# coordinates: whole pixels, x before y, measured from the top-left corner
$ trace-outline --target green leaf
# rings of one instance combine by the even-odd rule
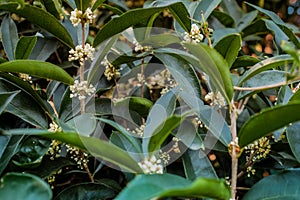
[[[68,84],[73,84],[74,81],[72,77],[60,67],[50,63],[41,61],[31,60],[17,60],[13,61],[7,62],[0,64],[0,71],[4,72],[19,73],[23,73],[28,74],[42,78],[50,79],[59,81]]]
[[[93,199],[102,200],[111,199],[116,196],[116,192],[113,190],[100,183],[78,183],[80,184],[73,185],[67,188],[62,191],[56,196],[54,200],[63,200],[67,199],[71,200],[86,199]]]
[[[96,118],[99,120],[103,122],[108,124],[113,127],[118,131],[119,131],[120,135],[121,133],[123,137],[126,138],[127,142],[129,142],[135,150],[136,152],[140,152],[141,154],[141,149],[139,144],[136,139],[132,136],[130,132],[128,131],[123,127],[115,122],[114,121],[102,118]]]
[[[143,8],[133,9],[126,12],[118,17],[116,17],[111,20],[102,27],[98,32],[94,41],[93,46],[97,46],[104,41],[109,38],[125,30],[130,27],[138,24],[145,20],[149,19],[154,14],[162,12],[164,9],[168,8],[168,6],[164,7],[160,7],[148,8],[147,9]],[[171,4],[169,7],[174,7],[183,6],[182,3],[178,2],[180,3]]]
[[[237,2],[238,1],[224,0],[223,0],[220,5],[222,9],[230,15],[234,19],[236,23],[234,24],[238,24],[238,22],[242,17],[244,13],[242,9],[239,6]]]
[[[56,40],[47,38],[39,37],[37,37],[37,41],[29,57],[29,59],[34,60],[46,61],[57,49],[58,42]]]
[[[35,126],[40,127],[47,128],[48,124],[46,114],[50,112],[47,107],[39,95],[32,88],[29,84],[25,82],[14,76],[0,73],[0,91],[5,92],[11,92],[20,91],[12,100],[8,105],[5,110],[10,113],[17,116],[27,122]]]
[[[234,28],[233,27],[235,26],[235,22],[234,20],[229,14],[215,10],[212,13],[213,16],[219,20],[217,21],[219,21],[226,27]]]
[[[52,192],[49,185],[40,178],[36,176],[30,174],[22,173],[8,173],[1,179],[0,186],[0,199],[4,199],[25,200],[30,200],[34,199],[45,200],[51,200],[52,198]]]
[[[63,5],[60,5],[59,0],[41,0],[41,4],[42,2],[48,12],[52,14],[55,18],[59,19],[60,18],[61,10],[61,6]]]
[[[204,17],[205,22],[206,21],[215,8],[221,3],[221,0],[213,0],[209,1],[200,1],[200,2],[195,10],[193,17],[193,19],[195,19],[201,22],[202,22],[202,18],[201,14],[203,13]]]
[[[245,68],[246,67],[252,66],[258,63],[259,61],[260,63],[260,60],[251,56],[245,55],[243,56],[241,56],[237,57],[237,58],[233,64],[232,63],[231,69],[235,69],[243,67]]]
[[[240,32],[245,28],[251,24],[257,16],[258,14],[258,12],[256,11],[251,11],[251,12],[243,14],[243,16],[238,20],[237,24],[237,28]]]
[[[140,44],[145,45],[149,45],[154,48],[164,47],[168,45],[176,43],[180,43],[182,40],[177,36],[179,35],[167,33],[164,33],[162,34],[153,35],[145,39],[144,41],[140,42]]]
[[[288,141],[288,143],[294,155],[298,162],[300,162],[300,136],[299,132],[300,128],[300,122],[296,122],[286,128],[286,134]]]
[[[186,177],[190,180],[194,180],[200,177],[211,178],[218,178],[216,173],[210,161],[205,153],[205,152],[200,149],[200,150],[187,150],[183,156],[183,161],[184,169]]]
[[[218,43],[214,45],[214,48],[224,57],[227,62],[230,68],[236,59],[241,48],[242,43],[242,39],[240,35],[241,34],[229,34],[231,35],[226,35],[225,37],[218,41]]]
[[[91,10],[94,11],[95,10],[106,1],[104,0],[96,0],[94,4],[93,5]]]
[[[293,58],[289,55],[278,55],[264,60],[258,63],[245,72],[238,82],[238,84],[240,87],[243,83],[244,82],[260,72],[274,68],[276,68],[285,65],[286,67],[289,63],[293,62]]]
[[[274,33],[275,40],[277,45],[279,46],[280,45],[282,41],[287,41],[289,39],[287,35],[281,30],[279,26],[272,21],[267,19],[262,19],[265,21],[266,27]]]
[[[160,175],[156,174],[154,175],[140,175],[130,182],[126,188],[114,199],[119,200],[123,200],[132,199],[147,200],[156,198],[169,197],[194,197],[199,198],[204,197],[222,200],[228,200],[230,197],[230,191],[228,185],[223,180],[219,180],[202,178],[196,179],[193,183],[179,176],[174,175],[170,174],[162,174]]]
[[[191,63],[195,68],[200,70],[206,73],[210,78],[213,85],[222,95],[225,99],[229,106],[230,104],[231,106],[231,100],[233,96],[233,85],[228,65],[226,61],[224,59],[216,50],[211,48],[204,44],[197,44],[197,45],[185,43],[184,45],[191,53],[193,55],[197,58],[197,63]]]
[[[15,91],[11,92],[0,92],[0,116],[2,113],[8,105],[13,99],[20,91]]]
[[[290,102],[296,101],[300,101],[300,90],[297,90],[297,92],[293,94],[294,95],[290,98]]]
[[[14,136],[8,136],[0,135],[1,146],[0,165],[0,175],[2,175],[2,171],[3,172],[13,156],[16,154],[19,148],[20,142],[22,141],[23,137],[23,135],[19,136],[20,135]]]
[[[90,1],[86,0],[74,0],[76,5],[77,9],[83,11],[83,14],[88,7],[89,7]]]
[[[298,48],[300,48],[300,42],[293,32],[282,20],[277,14],[273,12],[254,5],[247,2],[245,3],[247,4],[261,12],[270,17],[275,24],[279,26],[275,28],[274,24],[270,23],[272,21],[268,20],[264,20],[268,23],[270,29],[274,31],[275,29],[278,34],[280,31],[277,29],[282,29],[280,30],[284,33],[285,37],[289,38],[297,47]],[[280,37],[281,39],[283,35],[284,34],[280,33],[281,37]],[[276,38],[276,34],[275,32],[275,36]],[[278,42],[280,42],[279,40]]]
[[[294,169],[296,170],[286,170],[277,174],[268,176],[264,178],[254,185],[246,194],[243,199],[244,200],[254,200],[279,199],[284,199],[295,200],[299,198],[300,187],[298,183],[299,183],[300,173],[299,169]]]
[[[175,115],[174,115],[164,120],[166,121],[162,121],[160,125],[152,132],[152,136],[150,139],[148,146],[148,151],[149,153],[153,153],[160,148],[160,147],[167,138],[176,127],[179,126],[182,121],[183,121],[184,117]]]
[[[176,20],[182,27],[185,31],[189,33],[191,29],[191,22],[189,14],[184,4],[180,3],[174,3],[176,4],[171,4],[168,8],[171,13]]]
[[[171,73],[174,78],[178,84],[178,87],[181,88],[183,95],[180,96],[184,99],[192,97],[193,98],[199,98],[201,97],[201,93],[200,82],[195,72],[191,66],[182,58],[179,56],[174,55],[170,55],[163,53],[156,53],[154,50],[156,58],[160,59],[165,66]]]
[[[17,44],[19,38],[18,35],[17,28],[14,22],[8,14],[3,20],[1,24],[2,44],[4,48],[6,54],[9,60],[14,60],[14,54]],[[1,8],[1,3],[0,5],[0,10]]]
[[[300,102],[292,102],[288,104],[284,105],[275,106],[270,108],[265,109],[259,113],[252,115],[248,121],[243,125],[238,134],[239,142],[240,147],[243,147],[260,138],[267,135],[276,130],[288,125],[292,123],[300,120],[300,116],[295,110],[300,110]]]
[[[17,44],[15,52],[15,59],[28,59],[37,41],[37,37],[36,36],[32,36],[26,37],[28,36],[24,36],[20,38]]]
[[[281,85],[285,85],[286,81],[287,73],[283,71],[275,70],[268,70],[255,75],[243,83],[242,87],[251,89],[252,88],[256,88],[255,90],[241,91],[240,91],[238,95],[238,99],[242,99],[246,96],[252,95],[261,91],[280,87]],[[262,89],[257,89],[260,88]]]
[[[115,102],[115,107],[120,107],[118,106],[125,107],[129,108],[130,112],[131,110],[136,112],[142,116],[143,117],[147,117],[150,110],[153,105],[152,101],[149,100],[145,98],[136,97],[132,96],[121,100],[116,103]]]
[[[75,132],[71,132],[51,133],[46,130],[32,129],[10,129],[12,130],[3,131],[2,130],[3,134],[12,135],[21,135],[19,134],[36,135],[42,137],[51,139],[55,139],[77,147],[86,150],[95,157],[100,158],[111,163],[116,165],[120,167],[124,170],[134,173],[141,173],[142,171],[135,160],[129,156],[127,152],[124,151],[116,146],[105,141],[101,140],[91,137],[82,136]]]
[[[58,40],[70,48],[74,48],[74,45],[72,39],[70,35],[62,25],[54,16],[42,9],[25,3],[24,7],[20,8],[19,7],[17,3],[0,3],[0,10],[9,11],[17,14],[21,17],[25,18],[31,22],[39,26],[55,36]]]

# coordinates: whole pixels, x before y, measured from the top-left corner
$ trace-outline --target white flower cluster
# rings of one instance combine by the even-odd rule
[[[105,70],[104,74],[109,81],[113,78],[117,78],[121,76],[120,70],[116,68],[109,62],[107,58],[105,58],[103,62],[100,63],[103,64],[105,66]]]
[[[205,101],[209,101],[211,102],[210,105],[215,106],[213,105],[218,105],[220,107],[226,106],[226,102],[224,98],[220,92],[217,92],[216,94],[212,92],[209,92],[205,97]]]
[[[66,148],[68,154],[72,160],[76,162],[77,166],[81,169],[83,169],[85,164],[87,164],[89,160],[88,159],[89,154],[80,150],[79,148],[68,145],[66,145],[67,150]]]
[[[96,89],[95,88],[92,84],[88,85],[87,82],[87,81],[78,82],[80,81],[76,80],[74,81],[74,85],[70,86],[70,89],[72,93],[70,94],[70,98],[77,97],[78,97],[79,100],[87,98],[85,97],[87,96],[91,96],[94,92],[95,94]]]
[[[62,128],[58,126],[58,124],[53,121],[53,122],[49,124],[49,128],[48,131],[51,132],[55,133],[56,132],[62,132]]]
[[[144,51],[150,51],[151,49],[151,47],[149,46],[143,46],[135,40],[134,39],[133,43],[135,46],[134,52],[135,50],[135,52]]]
[[[141,168],[145,174],[163,174],[163,167],[161,163],[161,160],[156,158],[155,156],[151,156],[150,158],[146,157],[143,161],[139,162],[138,164]]]
[[[142,124],[141,126],[134,129],[135,130],[131,130],[128,128],[127,130],[132,132],[132,133],[137,135],[141,137],[144,135],[144,131],[145,125]]]
[[[203,39],[204,37],[199,28],[196,24],[192,24],[191,31],[190,33],[185,32],[184,39],[184,41],[192,43],[200,43]]]
[[[75,47],[75,51],[74,49],[71,49],[69,52],[69,61],[78,60],[79,60],[80,64],[83,65],[84,61],[89,59],[93,60],[94,58],[94,54],[95,50],[90,44],[86,43],[84,46],[84,48],[82,45],[78,45]]]
[[[19,73],[19,78],[23,80],[24,81],[29,81],[27,82],[32,83],[32,77],[30,75],[23,73]]]
[[[83,22],[83,23],[88,24],[92,22],[96,17],[93,13],[91,9],[92,8],[87,8],[87,9],[84,14],[81,10],[79,10],[76,8],[75,10],[71,12],[71,14],[70,19],[74,27],[78,26],[79,24]]]

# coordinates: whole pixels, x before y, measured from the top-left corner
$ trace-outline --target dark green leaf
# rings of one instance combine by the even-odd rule
[[[41,0],[41,4],[42,2],[48,12],[52,14],[52,15],[58,19],[60,18],[61,10],[61,6],[63,5],[60,5],[59,0]]]
[[[294,155],[298,162],[300,162],[300,136],[299,132],[300,128],[300,122],[297,122],[292,124],[286,128],[286,134],[289,144]]]
[[[7,62],[0,64],[0,71],[4,72],[19,73],[23,73],[28,74],[39,77],[44,78],[55,80],[68,84],[73,84],[74,80],[70,75],[61,68],[53,64],[46,62],[39,61],[33,60],[17,60],[13,61]]]
[[[119,107],[120,106],[124,107],[124,106],[130,110],[134,111],[141,115],[143,117],[147,117],[150,110],[153,105],[153,103],[149,100],[144,98],[136,97],[129,97],[115,103],[115,107]]]
[[[8,14],[3,20],[1,24],[1,30],[2,44],[4,48],[6,54],[9,60],[14,60],[14,54],[17,44],[19,38],[18,35],[17,28],[14,22]],[[1,2],[0,4],[0,10],[1,8]]]
[[[42,9],[25,3],[24,7],[20,8],[19,7],[17,3],[0,3],[0,10],[9,11],[17,14],[20,16],[25,18],[31,22],[39,26],[55,36],[61,42],[67,46],[74,49],[74,45],[72,39],[70,35],[57,19],[54,16]]]
[[[77,200],[82,199],[90,200],[94,199],[101,200],[111,199],[111,198],[115,197],[116,193],[111,189],[100,183],[81,183],[74,185],[65,189],[58,194],[55,198],[54,200],[67,200],[65,199],[72,200]]]
[[[215,10],[212,13],[213,16],[219,20],[217,21],[219,21],[226,27],[234,28],[233,27],[235,26],[235,22],[234,20],[229,14]]]
[[[51,139],[55,139],[77,147],[86,150],[95,157],[100,158],[111,163],[116,165],[120,167],[124,170],[135,173],[139,173],[142,172],[136,161],[128,155],[129,154],[116,146],[105,141],[101,140],[91,137],[82,136],[75,132],[71,132],[51,133],[46,130],[30,129],[12,129],[7,131],[3,131],[4,134],[11,135],[21,135],[19,134],[35,135]]]
[[[230,34],[232,35],[228,35],[220,40],[214,46],[215,49],[224,57],[227,62],[229,67],[231,68],[232,65],[236,59],[241,48],[242,43],[242,39],[240,35],[241,34]]]
[[[23,136],[8,136],[0,135],[1,141],[1,146],[0,167],[0,175],[2,175],[2,173],[5,169],[7,165],[11,159],[19,149],[19,145],[23,138]],[[4,142],[5,141],[7,142]]]
[[[37,41],[37,37],[36,36],[32,36],[28,37],[25,36],[20,38],[17,44],[15,52],[15,59],[28,59]]]
[[[248,193],[244,196],[243,200],[265,200],[269,199],[276,200],[282,199],[295,200],[299,199],[300,186],[299,185],[300,171],[297,169],[293,170],[287,170],[277,174],[265,177],[253,186]]]
[[[93,44],[93,46],[97,46],[104,41],[109,38],[125,30],[130,27],[140,23],[141,22],[148,19],[153,15],[161,12],[168,7],[153,7],[155,8],[150,8],[144,9],[140,8],[136,9],[133,9],[111,20],[101,28],[97,34]],[[178,2],[180,3],[171,4],[170,7],[175,6],[175,7],[179,6],[183,6],[182,3]]]
[[[171,4],[168,8],[171,13],[173,16],[186,32],[190,32],[191,28],[191,22],[189,14],[185,6],[181,3],[174,3],[176,4]]]
[[[293,94],[294,95],[290,98],[290,102],[296,101],[300,101],[300,90],[297,91],[297,92]]]
[[[0,186],[0,199],[4,199],[25,200],[31,200],[35,199],[44,200],[51,200],[52,198],[52,192],[49,185],[41,179],[38,177],[30,174],[22,173],[8,173],[1,179]]]
[[[13,99],[20,91],[16,91],[12,92],[0,92],[0,114],[2,114],[2,113],[8,105]]]
[[[50,56],[52,54],[56,51],[58,43],[58,42],[52,39],[45,38],[41,37],[37,37],[37,41],[33,49],[31,55],[30,53],[29,59],[34,60],[46,61]]]
[[[170,174],[164,174],[160,175],[154,174],[156,175],[139,175],[132,181],[128,185],[115,199],[118,200],[123,200],[134,199],[145,200],[157,198],[168,197],[195,197],[199,198],[204,197],[222,200],[228,200],[230,197],[230,191],[228,185],[222,180],[210,179],[202,178],[196,179],[193,183],[179,176],[174,175]]]
[[[124,12],[118,8],[114,6],[112,6],[108,4],[102,4],[101,8],[102,6],[102,8],[110,10],[112,12],[117,15],[122,15]]]
[[[259,61],[260,63],[260,60],[251,56],[245,55],[243,56],[237,57],[237,58],[233,64],[232,63],[231,69],[234,69],[244,67],[244,68],[247,67],[252,66],[258,63]]]
[[[201,150],[189,150],[184,153],[183,158],[184,169],[186,177],[190,180],[194,180],[200,177],[211,178],[218,178],[214,169],[210,161],[205,153],[200,149]]]
[[[238,20],[237,24],[237,28],[240,32],[241,31],[252,23],[257,16],[258,12],[257,11],[253,11],[248,13],[243,14],[243,16]]]
[[[151,36],[150,37],[145,39],[145,40],[140,43],[144,45],[149,45],[154,48],[164,47],[168,45],[176,43],[180,43],[181,41],[181,40],[178,36],[178,35],[166,33],[162,33],[164,34],[159,34]]]
[[[292,62],[293,60],[293,58],[289,55],[279,55],[271,58],[266,59],[258,63],[244,73],[242,77],[240,79],[238,85],[243,85],[241,84],[255,75],[263,71],[282,66],[284,66]]]
[[[275,106],[270,108],[265,109],[259,113],[256,114],[250,117],[250,119],[243,125],[238,134],[239,142],[240,147],[243,147],[258,139],[271,133],[271,132],[288,125],[292,123],[300,120],[300,116],[295,110],[300,110],[300,102],[292,102],[288,104],[284,105]]]
[[[239,6],[237,2],[238,1],[224,0],[223,0],[220,5],[224,11],[228,13],[235,21],[236,23],[234,24],[238,24],[238,22],[242,17],[244,13],[242,9]]]

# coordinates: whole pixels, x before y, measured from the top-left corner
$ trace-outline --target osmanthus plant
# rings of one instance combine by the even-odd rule
[[[243,9],[233,0],[176,1],[148,0],[139,8],[130,7],[132,1],[104,1],[54,0],[34,1],[12,0],[0,2],[1,36],[0,82],[0,177],[0,199],[186,199],[298,199],[300,189],[298,185],[300,154],[299,119],[300,100],[299,91],[300,41],[296,34],[300,32],[298,27],[285,23],[273,12],[248,3],[243,3]]]

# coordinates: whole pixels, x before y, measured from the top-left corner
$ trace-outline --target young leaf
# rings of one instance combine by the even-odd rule
[[[32,36],[28,37],[25,36],[20,38],[17,44],[15,52],[15,59],[28,59],[37,41],[37,37],[36,36]]]
[[[4,72],[19,73],[23,73],[28,74],[42,78],[45,78],[59,81],[68,84],[73,84],[74,80],[70,75],[61,68],[60,67],[50,63],[41,61],[31,60],[17,60],[13,61],[7,62],[0,64],[0,71]]]
[[[74,45],[72,39],[70,35],[62,25],[54,16],[42,9],[32,5],[26,4],[21,8],[19,8],[18,3],[0,3],[0,10],[5,11],[9,11],[17,14],[21,17],[25,18],[31,22],[39,26],[55,36],[58,40],[67,46],[74,49]]]
[[[102,159],[118,166],[124,170],[134,173],[140,173],[142,172],[136,161],[128,155],[129,154],[118,147],[105,141],[101,140],[91,137],[82,136],[75,132],[67,132],[53,133],[46,130],[32,129],[11,129],[6,131],[1,131],[7,135],[21,135],[19,134],[34,135],[51,139],[55,139],[77,147],[86,150],[95,157]]]
[[[227,35],[216,43],[214,46],[215,49],[224,57],[227,62],[229,67],[231,68],[232,65],[236,59],[241,48],[242,43],[242,39],[240,35],[241,34],[229,34],[231,35]]]
[[[140,175],[130,182],[128,186],[114,199],[119,200],[135,199],[144,200],[153,199],[167,197],[194,197],[199,198],[204,197],[222,200],[228,200],[230,197],[230,191],[228,185],[222,180],[211,179],[201,178],[197,179],[193,182],[176,175],[168,174],[155,174],[153,175]]]
[[[52,192],[50,186],[40,178],[36,176],[31,174],[21,173],[7,173],[1,180],[0,195],[0,199],[4,199],[25,200],[30,200],[34,199],[45,200],[51,200],[52,198]]]
[[[3,20],[1,24],[2,43],[3,46],[6,54],[9,60],[14,60],[14,54],[17,44],[19,38],[18,35],[17,28],[14,22],[8,14]],[[1,8],[1,3],[0,5],[0,10]]]
[[[292,123],[300,120],[300,115],[294,111],[300,109],[300,102],[292,102],[288,104],[284,105],[275,106],[270,108],[268,108],[259,113],[255,114],[243,125],[238,134],[239,142],[240,147],[243,147],[258,139],[271,133],[271,132],[288,125]]]
[[[286,170],[276,174],[268,176],[264,178],[254,185],[246,194],[243,199],[244,200],[251,200],[255,199],[259,200],[270,199],[298,199],[300,190],[299,181],[300,177],[300,173],[299,169],[295,169],[293,170]]]
[[[243,83],[244,82],[252,77],[257,74],[261,72],[269,69],[276,68],[280,66],[286,65],[292,62],[293,62],[293,58],[289,55],[278,55],[264,60],[260,62],[255,65],[250,69],[246,71],[240,79],[238,83],[238,84],[240,87]]]

